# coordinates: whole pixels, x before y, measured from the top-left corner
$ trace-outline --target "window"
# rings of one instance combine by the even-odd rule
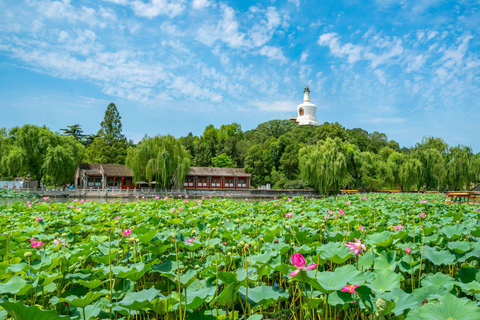
[[[115,178],[117,179],[111,178],[107,178],[107,187],[120,187],[121,185],[121,178]]]
[[[233,189],[234,185],[234,179],[225,179],[225,187],[232,187]]]
[[[102,185],[102,183],[101,178],[97,178],[89,177],[88,178],[87,186],[90,187],[99,187],[99,189]]]
[[[199,178],[198,180],[198,184],[196,184],[200,187],[207,187],[207,178]]]
[[[246,179],[238,179],[237,183],[238,187],[242,187],[246,188]]]
[[[212,179],[212,187],[221,187],[221,179],[220,179],[214,178],[216,179]]]
[[[193,186],[194,179],[192,178],[186,178],[184,182],[184,186],[190,187],[194,187]]]

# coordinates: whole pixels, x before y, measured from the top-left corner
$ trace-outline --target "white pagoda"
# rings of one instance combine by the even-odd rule
[[[297,115],[298,113],[297,119],[292,118],[291,120],[296,122],[300,125],[307,125],[316,126],[320,125],[315,116],[316,114],[316,105],[312,104],[310,101],[309,93],[311,93],[307,85],[304,91],[304,98],[303,103],[297,106]]]

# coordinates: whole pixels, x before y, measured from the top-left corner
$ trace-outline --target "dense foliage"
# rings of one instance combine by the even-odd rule
[[[131,169],[134,182],[147,181],[150,183],[154,180],[162,190],[174,188],[179,189],[183,186],[184,179],[190,167],[190,160],[187,151],[179,141],[172,136],[164,136],[146,137],[135,147],[129,148],[126,160],[126,166]]]
[[[480,318],[480,258],[480,205],[447,202],[444,195],[402,194],[394,197],[387,194],[368,194],[312,200],[300,198],[250,202],[225,199],[155,199],[130,203],[99,204],[81,200],[63,204],[50,204],[47,199],[37,203],[29,202],[0,207],[0,225],[3,235],[0,239],[0,318],[37,320],[78,319],[378,319],[454,319],[471,320]]]
[[[278,188],[299,187],[314,187],[324,193],[335,192],[342,188],[368,190],[393,189],[414,190],[458,190],[468,188],[480,180],[480,154],[474,154],[471,148],[463,146],[449,147],[441,138],[427,137],[411,148],[401,148],[397,142],[388,139],[386,135],[378,132],[369,133],[359,128],[346,129],[337,123],[325,123],[317,127],[301,126],[286,120],[273,120],[260,124],[257,128],[242,133],[239,124],[223,125],[218,130],[210,124],[201,137],[196,137],[191,134],[179,139],[189,152],[194,166],[219,166],[218,157],[230,156],[235,167],[244,167],[245,171],[252,174],[252,185],[257,186],[269,183]]]

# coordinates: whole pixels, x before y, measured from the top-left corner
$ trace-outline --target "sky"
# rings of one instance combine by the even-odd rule
[[[219,125],[237,122],[245,132],[266,121],[297,116],[296,106],[302,102],[305,85],[309,85],[311,102],[317,106],[316,116],[319,122],[338,122],[345,127],[382,132],[402,146],[412,147],[425,136],[442,137],[451,147],[460,144],[472,147],[475,153],[480,151],[480,1],[414,0],[339,1],[287,0],[256,1],[176,0],[0,0],[0,127],[20,126],[26,123],[45,125],[54,131],[79,123],[86,133],[97,133],[109,102],[115,103],[121,115],[124,135],[136,142],[146,135],[169,134],[179,137],[189,134],[201,135],[208,124]]]

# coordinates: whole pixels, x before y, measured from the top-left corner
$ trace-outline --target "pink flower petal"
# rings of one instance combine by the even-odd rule
[[[293,277],[297,275],[300,271],[299,269],[298,269],[294,271],[289,274],[290,277]]]
[[[316,268],[318,266],[315,264],[311,264],[307,266],[306,269],[307,270],[312,270]]]

